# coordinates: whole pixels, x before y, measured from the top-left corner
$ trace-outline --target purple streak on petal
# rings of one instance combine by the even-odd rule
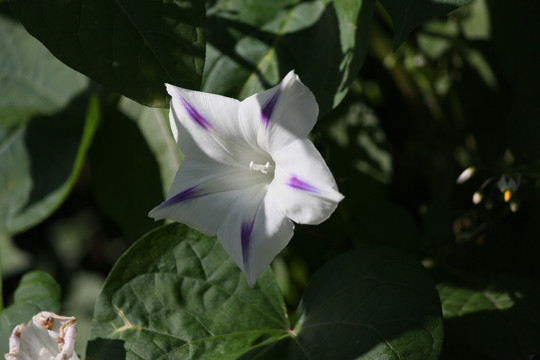
[[[320,194],[321,192],[319,189],[305,182],[297,177],[293,175],[292,175],[286,184],[287,185],[293,188],[298,189],[304,191]]]
[[[266,128],[268,128],[271,117],[274,109],[279,97],[281,90],[279,87],[276,92],[274,94],[263,106],[261,110],[261,120]]]
[[[181,202],[196,198],[204,195],[206,195],[196,188],[198,187],[197,186],[193,186],[179,193],[162,203],[160,206],[164,207],[177,204]]]
[[[190,117],[199,125],[204,129],[208,131],[208,130],[213,129],[212,124],[197,111],[187,100],[180,96],[180,100],[183,106]]]
[[[241,228],[241,239],[242,255],[243,259],[244,269],[247,267],[248,263],[250,247],[251,240],[251,236],[255,220],[255,216],[249,221],[242,221]]]

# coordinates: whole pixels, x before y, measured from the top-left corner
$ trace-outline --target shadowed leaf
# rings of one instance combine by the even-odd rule
[[[446,15],[461,6],[469,3],[472,0],[381,0],[382,4],[392,19],[394,26],[394,51],[398,48],[415,28],[427,21],[434,18]]]
[[[203,1],[191,0],[130,1],[126,0],[113,1],[107,0],[86,1],[80,0],[66,2],[59,0],[15,0],[10,2],[12,10],[31,34],[37,38],[57,57],[71,67],[110,89],[148,106],[166,107],[167,95],[163,84],[166,82],[187,88],[199,89],[204,63],[204,36],[205,10]]]

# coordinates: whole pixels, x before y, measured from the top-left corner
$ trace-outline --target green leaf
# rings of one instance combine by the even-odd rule
[[[16,246],[11,238],[5,234],[0,234],[0,275],[7,277],[28,270],[31,264],[31,258],[29,254]],[[0,298],[0,311],[2,302]],[[1,290],[1,284],[0,289]],[[0,292],[1,297],[1,291]]]
[[[436,291],[428,274],[418,262],[404,253],[385,247],[366,246],[337,257],[327,264],[314,275],[305,292],[298,315],[299,321],[289,338],[255,349],[241,359],[365,359],[402,358],[423,360],[437,359],[442,345],[443,332],[440,305]]]
[[[208,11],[208,38],[207,57],[202,90],[241,99],[275,85],[291,70],[295,70],[302,80],[314,93],[319,104],[321,114],[325,114],[340,103],[360,69],[367,50],[374,0],[352,0],[331,2],[327,0],[316,0],[311,2],[283,1],[257,1],[234,0],[230,1],[218,1]]]
[[[457,284],[443,283],[437,285],[441,300],[445,321],[446,337],[443,353],[446,358],[475,359],[481,358],[494,359],[532,359],[537,354],[540,343],[540,309],[538,305],[540,301],[540,285],[532,281],[518,278],[505,277],[496,279],[481,279],[473,286],[465,286]]]
[[[164,195],[167,194],[171,186],[175,175],[184,157],[177,145],[170,128],[168,110],[145,107],[126,98],[122,98],[119,106],[121,111],[138,124],[139,129],[155,157],[159,166]]]
[[[99,118],[98,101],[91,100],[86,117],[77,112],[83,105],[78,102],[87,99],[83,97],[74,102],[72,107],[50,116],[34,117],[30,120],[21,122],[14,126],[0,126],[0,191],[0,233],[18,233],[38,223],[50,215],[64,201],[74,184],[82,168],[87,150],[92,139]]]
[[[65,198],[73,185],[82,166],[84,156],[97,121],[96,104],[91,103],[85,122],[84,109],[87,100],[84,96],[74,99],[88,85],[88,79],[65,66],[55,58],[37,41],[28,34],[21,25],[4,15],[0,15],[0,46],[10,51],[0,51],[0,169],[0,233],[17,233],[41,221],[56,209]]]
[[[488,11],[487,0],[476,0],[470,2],[470,4],[459,9],[456,13],[462,20],[461,24],[463,29],[463,34],[467,40],[489,40],[492,26],[491,25],[490,16]]]
[[[235,359],[254,345],[277,339],[287,334],[288,324],[280,291],[270,271],[265,271],[253,289],[248,286],[243,274],[227,255],[215,238],[205,236],[180,224],[172,224],[160,228],[146,235],[132,246],[119,260],[109,275],[96,305],[90,339],[87,349],[87,360],[104,358],[103,354],[116,353],[115,358],[138,359]]]
[[[14,327],[22,323],[29,321],[33,316],[42,311],[48,311],[58,313],[60,308],[60,289],[58,285],[52,277],[46,273],[41,271],[32,271],[24,275],[14,295],[14,301],[12,305],[0,312],[0,344],[0,354],[8,353],[8,339]]]
[[[0,12],[0,48],[4,50],[0,52],[0,127],[12,126],[28,120],[31,116],[40,115],[50,115],[65,107],[75,95],[83,91],[88,83],[88,79],[67,67],[51,55],[49,51],[34,38],[27,33],[23,27],[12,19],[4,15]]]
[[[160,172],[156,159],[135,122],[130,119],[116,108],[104,105],[103,119],[97,132],[89,154],[90,172],[95,198],[107,216],[118,224],[123,234],[130,240],[134,241],[160,224],[148,217],[148,212],[163,201],[160,178]]]
[[[380,0],[382,4],[390,16],[394,25],[394,31],[395,35],[394,42],[394,51],[400,46],[414,29],[428,20],[445,15],[453,11],[463,5],[467,4],[472,0]]]
[[[70,1],[52,0],[44,2],[39,0],[14,0],[9,2],[13,11],[31,34],[37,38],[57,57],[69,66],[81,72],[106,87],[146,105],[165,107],[167,96],[164,85],[165,81],[186,88],[199,89],[204,64],[205,48],[204,30],[205,20],[205,9],[204,2],[199,0],[161,1],[145,0],[139,1],[121,0],[117,1],[99,0],[88,2],[81,0]]]
[[[122,256],[109,275],[95,308],[92,333],[87,352],[87,360],[102,358],[106,354],[114,353],[118,358],[135,359],[343,359],[347,358],[370,359],[393,355],[397,357],[424,360],[437,358],[442,342],[442,322],[437,294],[427,273],[417,261],[398,251],[380,247],[365,247],[340,256],[326,265],[314,276],[305,293],[298,313],[299,321],[295,328],[291,330],[279,289],[271,272],[267,271],[260,277],[253,289],[248,287],[243,274],[222,249],[216,239],[205,236],[177,223],[160,228],[146,235]]]

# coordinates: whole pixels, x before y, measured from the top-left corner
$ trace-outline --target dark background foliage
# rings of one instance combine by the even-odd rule
[[[338,255],[363,246],[382,245],[407,253],[428,269],[440,297],[445,332],[441,359],[540,359],[540,111],[539,93],[540,25],[535,1],[504,2],[493,0],[476,0],[447,16],[421,19],[411,34],[394,32],[393,21],[400,12],[384,2],[364,4],[358,16],[367,18],[356,39],[363,47],[343,43],[356,63],[347,75],[333,69],[320,75],[315,40],[325,34],[333,39],[322,45],[327,53],[334,54],[343,32],[325,32],[330,23],[347,24],[339,8],[323,8],[312,24],[298,31],[293,24],[282,22],[279,4],[268,12],[268,18],[254,18],[250,7],[238,14],[209,1],[206,60],[206,72],[186,80],[195,88],[202,77],[202,88],[241,98],[278,80],[296,60],[299,74],[322,100],[322,114],[311,137],[329,164],[345,198],[332,218],[320,226],[298,226],[292,241],[272,265],[291,319],[314,273]],[[181,157],[167,142],[154,140],[166,123],[167,111],[144,108],[81,77],[75,85],[65,80],[53,102],[24,98],[5,82],[0,89],[0,116],[9,121],[0,124],[0,157],[10,140],[16,142],[15,151],[28,148],[28,167],[15,174],[21,167],[0,158],[0,181],[8,185],[12,176],[38,178],[30,199],[9,197],[0,192],[0,238],[3,304],[10,305],[22,276],[31,269],[47,270],[61,287],[62,314],[78,316],[81,339],[87,339],[94,305],[106,276],[118,259],[134,241],[159,225],[146,217],[147,211],[160,202]],[[0,4],[2,24],[23,49],[26,44],[17,20],[6,2]],[[508,203],[496,184],[504,174],[520,181]],[[260,66],[257,80],[250,80],[248,69],[272,48],[269,66]],[[39,203],[36,218],[31,207],[51,188],[60,188],[49,203]],[[182,64],[199,69],[202,50],[197,46],[189,50],[195,60]],[[460,173],[474,166],[474,176],[462,183],[455,182]],[[18,201],[27,207],[17,217],[6,209]],[[1,47],[2,64],[11,70],[7,47]],[[56,119],[55,128],[40,129],[49,116]],[[13,1],[13,10],[20,17],[22,1]],[[338,87],[344,82],[351,85],[347,94]],[[271,26],[273,18],[281,25],[281,33]],[[148,118],[156,119],[156,128],[148,128]],[[481,202],[473,203],[474,193],[482,194]],[[61,133],[60,142],[46,131]],[[70,78],[59,69],[56,76]],[[197,32],[201,25],[195,18]]]

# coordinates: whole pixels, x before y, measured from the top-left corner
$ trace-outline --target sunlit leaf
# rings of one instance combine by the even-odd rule
[[[215,5],[209,9],[207,58],[203,83],[203,90],[242,99],[252,94],[277,84],[286,73],[295,68],[302,81],[314,92],[320,107],[321,114],[328,112],[340,103],[360,68],[367,50],[371,20],[374,4],[373,0],[352,0],[332,2],[325,0],[318,0],[310,2],[282,1],[270,2],[262,0],[247,2],[243,0],[217,1]]]
[[[462,22],[463,32],[467,39],[476,40],[487,40],[490,38],[491,28],[491,23],[487,6],[487,0],[474,0],[468,5],[463,7],[456,11],[457,15],[463,18]]]
[[[532,281],[516,278],[505,277],[491,280],[481,280],[473,286],[456,285],[448,283],[437,284],[441,300],[446,331],[445,348],[447,358],[475,359],[479,358],[500,359],[532,359],[537,354],[540,336],[540,326],[538,322],[540,318],[540,285]]]
[[[297,314],[298,324],[291,329],[279,289],[271,272],[267,271],[258,280],[254,288],[248,286],[242,273],[228,257],[215,238],[204,236],[180,224],[172,224],[153,231],[137,242],[118,262],[107,280],[94,312],[93,328],[87,352],[87,359],[97,359],[109,353],[124,359],[174,359],[181,358],[212,359],[371,359],[391,354],[412,359],[436,359],[442,343],[442,321],[437,294],[426,272],[418,262],[405,254],[388,248],[365,247],[339,257],[327,264],[314,276],[307,289]]]
[[[100,0],[88,2],[81,0],[72,1],[52,0],[47,1],[33,0],[12,0],[10,4],[14,12],[29,32],[37,38],[57,57],[69,66],[93,79],[104,86],[148,106],[166,106],[165,82],[192,89],[199,89],[204,63],[204,39],[205,7],[203,1],[193,0],[182,0],[178,1],[166,0],[154,1],[150,0],[136,1],[122,0],[118,1]]]
[[[279,289],[270,271],[264,272],[253,289],[248,286],[243,274],[231,260],[215,239],[205,236],[178,224],[172,224],[158,229],[148,234],[136,243],[122,256],[109,275],[95,308],[91,338],[87,350],[87,360],[104,358],[103,354],[118,353],[118,358],[135,359],[234,359],[255,345],[278,339],[287,334],[288,322]]]

